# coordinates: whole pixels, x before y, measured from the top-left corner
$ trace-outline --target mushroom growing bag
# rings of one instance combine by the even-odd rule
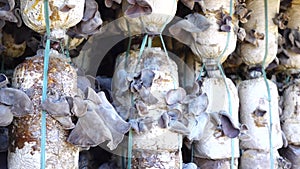
[[[250,149],[261,150],[266,152],[270,152],[269,137],[269,129],[270,123],[269,116],[272,115],[273,124],[272,131],[273,148],[277,149],[281,147],[283,143],[282,138],[278,108],[278,101],[279,97],[278,94],[277,87],[272,81],[268,80],[268,83],[270,87],[271,101],[271,112],[269,112],[269,106],[267,90],[264,79],[262,78],[257,78],[255,79],[247,80],[242,82],[238,87],[240,102],[240,119],[242,123],[248,126],[248,135],[250,136],[250,140],[245,140],[240,142],[240,147],[243,149]]]
[[[210,119],[200,140],[195,142],[195,157],[199,158],[218,159],[222,159],[231,158],[232,151],[231,144],[231,138],[239,136],[237,135],[230,137],[224,133],[224,128],[230,128],[230,130],[235,130],[233,126],[238,126],[238,116],[239,100],[237,90],[232,81],[226,78],[226,82],[229,88],[231,99],[232,113],[231,117],[228,111],[229,109],[228,98],[225,83],[221,77],[214,77],[210,78],[205,78],[202,85],[202,91],[207,94],[208,98],[208,106],[206,110],[210,117]],[[239,157],[239,141],[236,137],[234,140],[234,157]],[[226,118],[230,121],[226,124],[221,118]],[[218,128],[221,124],[222,128]],[[219,112],[223,110],[223,113]]]
[[[234,31],[235,27],[237,27],[237,20],[234,16],[230,17],[229,13],[230,9],[230,1],[216,1],[204,0],[203,2],[205,10],[203,15],[198,13],[189,14],[182,20],[176,23],[169,28],[169,30],[172,36],[181,42],[188,45],[192,49],[193,53],[199,57],[204,61],[207,59],[220,59],[221,63],[225,61],[228,55],[234,51],[236,47],[236,43],[237,37]],[[228,32],[230,32],[230,36],[228,40],[228,45],[225,51]],[[222,54],[221,58],[218,57]]]
[[[168,58],[166,54],[159,48],[146,48],[140,58],[138,57],[139,51],[131,51],[127,59],[125,53],[120,56],[117,61],[113,83],[114,104],[121,116],[125,119],[129,119],[133,130],[133,160],[133,166],[145,167],[149,167],[153,165],[153,160],[158,161],[162,168],[174,168],[179,169],[181,162],[181,155],[180,150],[182,143],[182,136],[187,130],[183,124],[178,121],[181,115],[180,108],[175,110],[168,107],[167,102],[172,102],[165,99],[167,92],[178,88],[178,75],[176,63]]]
[[[85,0],[49,0],[49,9],[50,29],[60,29],[64,30],[73,26],[80,22],[83,16]],[[31,29],[39,33],[44,33],[46,30],[46,26],[44,18],[45,18],[44,11],[44,1],[40,0],[21,0],[21,10],[22,18],[25,24]]]
[[[281,116],[280,117],[281,123],[282,121],[282,127],[281,125],[283,132],[284,132],[289,144],[298,145],[300,145],[300,137],[299,139],[300,131],[300,110],[298,109],[300,101],[300,95],[299,97],[300,88],[299,83],[297,83],[290,86],[286,89],[285,90],[283,96],[283,111]]]
[[[33,169],[40,168],[41,152],[40,146],[41,132],[41,103],[43,80],[43,65],[44,58],[41,50],[37,55],[26,59],[26,60],[15,68],[12,84],[13,87],[26,92],[33,103],[34,109],[31,114],[21,117],[15,117],[15,118],[12,124],[10,148],[8,155],[8,168],[31,168]],[[58,168],[65,169],[74,169],[78,168],[79,149],[66,141],[68,133],[56,120],[47,114],[46,121],[47,119],[46,156],[46,160],[47,162],[46,169],[54,169]],[[48,86],[49,91],[53,93],[54,91],[59,96],[75,96],[77,89],[77,75],[75,70],[62,55],[55,51],[51,51],[49,63]]]
[[[243,60],[247,65],[261,65],[263,62],[265,54],[265,18],[265,7],[263,2],[259,0],[246,0],[247,9],[253,11],[247,23],[244,23],[242,26],[245,30],[247,34],[245,41],[241,43],[240,48],[240,53]],[[273,22],[272,18],[275,18],[276,12],[277,14],[279,10],[279,6],[280,0],[272,0],[268,2],[268,54],[266,58],[266,66],[273,61],[276,56],[277,51],[278,27]]]

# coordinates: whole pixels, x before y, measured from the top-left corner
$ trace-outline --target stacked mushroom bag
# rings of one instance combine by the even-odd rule
[[[177,66],[174,61],[168,59],[167,55],[159,48],[146,48],[140,58],[138,56],[139,51],[131,51],[128,58],[125,53],[119,56],[113,81],[113,86],[114,104],[121,116],[125,119],[129,119],[133,130],[132,143],[133,154],[132,155],[132,168],[137,168],[141,167],[146,168],[181,168],[181,156],[182,134],[186,134],[190,131],[179,121],[182,116],[182,111],[180,107],[172,107],[175,103],[167,99],[167,92],[178,89],[178,75]],[[171,98],[176,100],[178,98]]]
[[[238,112],[239,100],[236,87],[229,78],[223,79],[218,68],[218,64],[220,64],[226,60],[227,56],[235,50],[237,37],[234,30],[238,28],[237,24],[237,20],[235,16],[230,16],[230,1],[220,1],[216,2],[208,1],[201,2],[202,14],[198,13],[191,14],[186,16],[185,19],[178,22],[170,27],[169,31],[175,38],[191,47],[193,53],[197,55],[206,67],[208,73],[208,77],[203,79],[201,88],[202,92],[206,94],[208,99],[208,105],[206,111],[208,115],[208,118],[201,118],[204,125],[204,129],[198,137],[187,137],[192,141],[194,141],[194,160],[197,165],[205,168],[215,166],[223,169],[231,167],[230,158],[234,159],[239,157],[239,143],[238,139],[231,140],[240,134],[240,129],[238,125]],[[232,167],[237,168],[237,160],[232,165]]]
[[[300,89],[299,73],[300,65],[299,63],[300,55],[298,43],[299,41],[299,27],[300,25],[298,21],[300,9],[299,0],[291,1],[291,5],[285,13],[289,18],[288,22],[287,27],[284,31],[283,37],[285,41],[285,47],[283,48],[283,52],[284,56],[279,58],[280,62],[280,67],[283,67],[287,73],[294,77],[295,77],[287,87],[284,91],[282,99],[283,104],[282,107],[283,110],[280,118],[282,126],[281,126],[284,133],[288,142],[288,147],[281,149],[281,154],[286,158],[291,161],[293,169],[300,168],[300,160],[299,156],[300,148],[299,126],[300,122],[299,109],[298,109],[300,98],[298,93]]]
[[[266,48],[265,43],[265,5],[260,1],[254,0],[246,1],[247,9],[253,11],[247,23],[241,24],[247,34],[245,40],[241,43],[240,50],[240,54],[243,60],[250,68],[249,77],[251,78],[240,83],[238,87],[240,102],[240,119],[242,123],[248,126],[250,139],[240,141],[240,148],[244,150],[241,157],[241,168],[245,169],[260,168],[270,168],[272,164],[277,167],[277,160],[279,157],[277,150],[283,145],[279,116],[278,105],[279,97],[277,87],[272,81],[265,79],[261,76],[261,69],[263,69],[276,57],[277,49],[278,28],[272,21],[279,9],[279,1],[277,0],[268,1],[268,45],[268,52],[265,59],[265,54]],[[268,93],[269,92],[271,100],[269,100]],[[269,88],[268,89],[266,83],[268,83]],[[274,159],[270,159],[271,156]]]

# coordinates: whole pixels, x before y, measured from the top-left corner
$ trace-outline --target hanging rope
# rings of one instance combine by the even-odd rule
[[[129,130],[128,141],[128,152],[127,156],[128,158],[127,169],[131,169],[132,161],[132,150],[133,142],[132,131],[133,133],[132,129]],[[148,37],[148,35],[146,34],[143,39],[140,51],[138,57],[138,63],[137,63],[134,71],[135,73],[137,69],[139,64],[140,64],[140,61],[142,57],[142,55],[144,51]],[[125,61],[126,66],[125,64],[126,67],[127,65],[127,58],[128,60],[130,46],[129,45],[131,45],[131,39],[127,49]],[[133,96],[131,93],[131,105],[134,106],[134,103]]]
[[[50,27],[49,10],[49,6],[48,8],[49,3],[48,0],[44,0],[44,12],[46,27],[46,43],[44,55],[44,60],[43,77],[42,96],[42,102],[44,102],[47,98],[47,94],[48,76],[48,67],[49,63],[50,47]],[[44,111],[42,111],[41,120],[41,162],[40,167],[41,169],[45,169],[46,167],[46,112]]]
[[[223,81],[225,85],[227,94],[229,111],[230,116],[232,116],[232,109],[231,96],[230,91],[228,85],[226,81],[226,76],[224,71],[222,67],[221,60],[221,59],[224,55],[229,45],[230,38],[231,32],[230,30],[227,34],[227,38],[225,47],[224,49],[218,58],[218,67],[221,73],[223,80]],[[235,168],[234,167],[235,154],[234,156],[235,149],[234,144],[234,139],[231,139],[231,160],[230,165],[231,169]],[[233,13],[232,8],[233,10],[233,4],[232,0],[230,0],[230,10],[229,14],[232,18]]]
[[[268,36],[268,0],[264,0],[264,4],[265,8],[264,7],[265,23],[265,53],[262,65],[262,72],[265,83],[267,90],[269,106],[269,138],[270,156],[270,168],[273,169],[274,169],[273,147],[272,136],[272,128],[273,124],[272,113],[271,96],[270,87],[267,78],[265,68],[266,63],[266,59],[268,55],[268,41],[269,43]]]

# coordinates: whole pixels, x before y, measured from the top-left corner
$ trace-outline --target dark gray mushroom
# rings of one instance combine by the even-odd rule
[[[195,40],[193,36],[192,37],[192,33],[202,32],[208,29],[211,25],[205,16],[202,15],[197,13],[193,13],[186,16],[185,19],[182,20],[171,26],[170,25],[169,31],[171,34],[172,35],[181,42],[188,45],[193,44]]]
[[[14,116],[19,117],[29,114],[33,113],[33,104],[28,96],[22,91],[17,89],[11,88],[0,88],[0,103],[10,106],[11,106],[11,112],[12,112]]]
[[[181,0],[182,3],[187,7],[192,10],[194,8],[195,2],[197,0]]]
[[[252,138],[248,135],[248,130],[249,130],[247,125],[243,124],[241,124],[240,127],[240,135],[237,137],[242,141],[248,141]]]
[[[12,11],[6,11],[0,10],[0,19],[3,20],[16,23],[18,22],[18,19],[17,18]]]
[[[149,113],[147,107],[144,102],[143,102],[139,100],[138,101],[137,100],[135,104],[137,111],[138,109],[138,113],[140,116],[144,116],[148,114]]]
[[[96,1],[94,0],[86,0],[85,3],[84,15],[81,21],[75,26],[69,29],[67,33],[70,37],[75,38],[73,37],[80,38],[86,38],[91,35],[95,34],[100,28],[103,22],[101,18],[100,12],[98,10],[98,5]]]
[[[183,169],[197,169],[197,165],[194,163],[186,163],[188,164],[183,164]]]
[[[228,138],[233,138],[237,137],[240,133],[240,129],[236,126],[235,125],[233,122],[232,117],[231,119],[230,115],[223,111],[221,111],[220,114],[220,118],[222,130],[225,136],[230,137]]]
[[[1,6],[0,5],[0,10],[4,10],[9,11],[13,10],[15,6],[15,0],[0,0]]]
[[[273,17],[273,21],[275,25],[276,24],[277,25],[279,29],[286,29],[287,27],[288,22],[290,19],[290,18],[286,13],[280,12],[281,13],[277,13],[275,17],[274,19]]]
[[[95,110],[88,110],[85,114],[85,115],[79,118],[74,129],[71,132],[67,140],[69,143],[82,147],[87,147],[87,148],[91,146],[94,147],[102,143],[107,140],[111,139],[112,137],[108,127],[106,126],[104,121],[98,116]]]
[[[210,116],[208,115],[209,114],[204,112],[197,116],[191,119],[189,119],[190,126],[193,126],[191,127],[191,131],[190,133],[187,137],[190,141],[199,140],[201,140],[203,136],[207,125],[210,119]]]
[[[76,97],[72,98],[71,103],[69,103],[70,107],[71,107],[71,111],[76,117],[80,117],[84,116],[87,111],[87,105],[83,100],[81,97],[75,96]]]
[[[299,146],[291,145],[291,144],[286,148],[281,148],[279,151],[280,154],[292,163],[292,167],[295,168],[299,168],[300,166],[300,148]]]
[[[231,16],[225,13],[221,10],[220,14],[219,12],[220,17],[217,22],[220,27],[220,31],[226,32],[230,32],[231,28],[230,24],[231,24],[232,19]]]
[[[61,98],[58,100],[56,100],[50,97],[49,97],[41,104],[41,108],[46,111],[52,116],[70,116],[70,109],[68,101],[67,102],[66,98]]]
[[[86,99],[91,101],[97,105],[100,105],[101,103],[101,101],[98,95],[94,90],[95,89],[93,89],[89,87],[88,87],[86,91],[85,90],[85,95]]]
[[[90,80],[85,76],[77,76],[77,87],[82,91],[86,91],[88,87],[91,87],[92,86]]]
[[[1,0],[0,3],[1,3],[0,6],[0,19],[2,20],[11,22],[18,23],[18,19],[14,12],[15,2],[14,0]]]
[[[104,119],[106,125],[107,125],[111,132],[112,138],[109,140],[111,140],[108,144],[109,149],[113,149],[122,141],[124,134],[128,132],[130,128],[130,124],[124,121],[118,114],[113,107],[108,101],[105,96],[105,93],[103,92],[99,92],[98,94],[101,101],[101,104],[100,104],[98,109],[96,109],[97,114],[103,119]]]
[[[284,45],[283,43],[284,49],[289,49],[298,54],[300,54],[300,32],[298,30],[294,29],[292,29],[286,28],[283,33]],[[289,57],[288,53],[284,51],[283,51],[286,56]]]
[[[149,131],[153,126],[153,124],[154,120],[150,117],[146,117],[144,118],[132,119],[128,122],[131,124],[131,128],[138,134],[139,134]]]
[[[172,120],[169,122],[169,127],[168,127],[170,131],[181,134],[185,136],[190,134],[190,130],[182,123],[178,121]]]
[[[141,76],[140,78],[144,87],[147,88],[151,87],[152,85],[153,80],[155,76],[155,73],[151,70],[147,69],[143,69],[141,72]]]
[[[238,40],[240,41],[244,41],[244,40],[246,37],[246,32],[244,28],[238,27],[240,28],[238,28],[236,33],[237,33]]]
[[[157,98],[154,97],[150,91],[150,89],[148,89],[143,86],[142,86],[140,90],[139,89],[139,94],[141,98],[146,104],[151,105],[156,104],[158,102]]]
[[[217,127],[214,134],[215,137],[219,137],[226,136],[230,138],[234,138],[240,135],[241,131],[241,129],[234,123],[232,118],[231,117],[228,113],[224,111],[219,111],[221,112],[217,112],[211,113],[209,114],[211,118],[212,120],[213,118],[213,122]],[[248,130],[247,126],[244,125],[242,126],[247,128],[243,128],[244,131],[242,132],[245,133],[245,130]],[[247,136],[246,134],[245,136]]]
[[[199,115],[207,109],[208,103],[208,98],[205,92],[204,94],[202,94],[195,98],[190,101],[188,105],[188,112],[193,114],[195,115]]]
[[[132,18],[135,18],[144,15],[148,15],[152,13],[152,7],[148,1],[150,0],[127,0],[128,4],[129,4],[126,8],[124,14]]]
[[[190,134],[190,130],[181,122],[180,121],[180,115],[178,111],[176,110],[172,110],[174,111],[171,111],[163,113],[158,121],[158,125],[162,128],[166,128],[173,132],[178,133],[185,135],[189,135]]]
[[[253,113],[253,115],[258,117],[262,117],[268,112],[265,110],[263,110],[259,108],[257,108]]]
[[[283,131],[281,131],[283,143],[283,147],[285,148],[288,147],[288,143],[289,144],[285,134]]]
[[[93,99],[89,99],[85,101],[87,105],[87,112],[83,116],[79,117],[75,127],[71,132],[68,138],[68,142],[83,147],[97,146],[105,141],[110,141],[107,145],[111,150],[116,148],[118,144],[122,141],[124,135],[130,128],[130,124],[124,121],[117,113],[113,107],[108,101],[105,96],[104,92],[100,92],[96,94],[95,91],[89,88],[88,91],[89,94],[86,96],[92,96]],[[97,95],[98,99],[93,98]],[[95,102],[100,103],[96,104]]]
[[[246,8],[246,4],[245,2],[241,2],[237,4],[235,8],[235,13],[238,17],[238,18],[241,23],[247,23],[249,18],[250,18],[250,16],[253,12],[253,11]]]
[[[13,119],[13,114],[12,114],[9,106],[6,106],[2,104],[0,104],[0,126],[8,126],[10,123],[11,125],[11,123]]]
[[[58,100],[55,100],[50,97],[44,101],[41,105],[42,109],[46,111],[56,120],[61,124],[63,128],[67,130],[72,129],[75,127],[74,123],[72,122],[70,109],[69,104],[69,103],[66,98],[62,98]]]
[[[188,86],[185,88],[187,95],[194,95],[195,96],[199,93],[201,93],[201,90],[199,85],[198,82],[194,82],[192,87]]]
[[[105,0],[104,3],[105,1],[105,6],[109,8],[111,8],[113,6],[114,2],[118,4],[121,4],[122,0]]]
[[[258,40],[264,40],[264,34],[262,33],[257,32],[255,29],[253,29],[248,32],[246,32],[246,34],[245,41],[250,43],[256,46],[257,48],[258,46]]]
[[[5,74],[0,73],[0,88],[5,87],[7,87],[5,86],[9,83],[8,79]]]
[[[266,119],[265,115],[267,112],[267,111],[262,109],[258,107],[257,109],[253,111],[252,116],[256,126],[260,127],[264,127],[268,125],[267,119]]]
[[[72,9],[76,7],[76,5],[74,4],[65,3],[59,7],[58,10],[62,12],[68,12]]]
[[[165,97],[166,103],[169,105],[173,105],[177,103],[180,103],[186,96],[186,91],[182,88],[180,87],[176,89],[172,89],[168,91]]]

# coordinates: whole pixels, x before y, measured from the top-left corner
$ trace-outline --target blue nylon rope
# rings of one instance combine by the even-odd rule
[[[127,63],[130,52],[131,42],[132,44],[132,39],[131,35],[130,24],[129,25],[128,20],[126,20],[126,23],[129,34],[129,40],[126,52],[125,65],[125,69],[127,69]]]
[[[132,131],[133,133],[132,129],[129,130],[128,143],[128,158],[127,169],[131,169],[132,157],[132,148],[133,142]],[[140,63],[140,61],[142,57],[142,55],[144,51],[148,37],[148,34],[146,34],[143,39],[140,51],[138,57],[138,63],[136,65],[134,73],[135,71],[136,73],[137,68]],[[134,105],[133,95],[131,93],[131,104]],[[130,46],[129,47],[130,49]],[[127,57],[126,58],[127,60]]]
[[[128,143],[128,162],[127,169],[131,169],[132,155],[132,146],[133,142],[132,133],[132,129],[129,130]]]
[[[272,118],[272,111],[271,98],[270,87],[267,80],[266,73],[265,69],[266,59],[268,55],[268,41],[269,43],[268,36],[268,0],[264,0],[264,4],[265,8],[264,7],[265,23],[265,33],[266,37],[265,42],[265,53],[262,65],[262,72],[265,83],[267,90],[269,106],[269,124],[270,122],[269,129],[269,137],[270,155],[270,168],[273,169],[274,169],[273,147],[272,134],[273,119]]]
[[[226,76],[223,69],[220,61],[223,56],[225,53],[228,47],[230,39],[231,32],[230,30],[227,34],[227,36],[226,45],[224,49],[218,58],[218,67],[221,73],[226,89],[228,101],[229,111],[229,113],[232,117],[232,109],[231,96],[228,85],[226,81]],[[234,145],[234,139],[231,139],[231,160],[230,165],[231,169],[235,168],[234,167],[234,161],[235,159],[234,154],[235,150]],[[229,13],[232,18],[233,10],[232,12],[233,4],[232,0],[230,0],[230,11]]]
[[[47,37],[46,41],[46,45],[44,55],[44,60],[43,77],[42,96],[42,102],[44,102],[47,98],[47,94],[48,74],[49,57],[50,53],[50,24],[49,13],[48,8],[49,10],[48,3],[49,3],[48,0],[44,0],[44,12],[46,27],[46,37]],[[41,120],[41,164],[40,168],[43,169],[47,168],[46,167],[46,112],[44,111],[42,111]]]

